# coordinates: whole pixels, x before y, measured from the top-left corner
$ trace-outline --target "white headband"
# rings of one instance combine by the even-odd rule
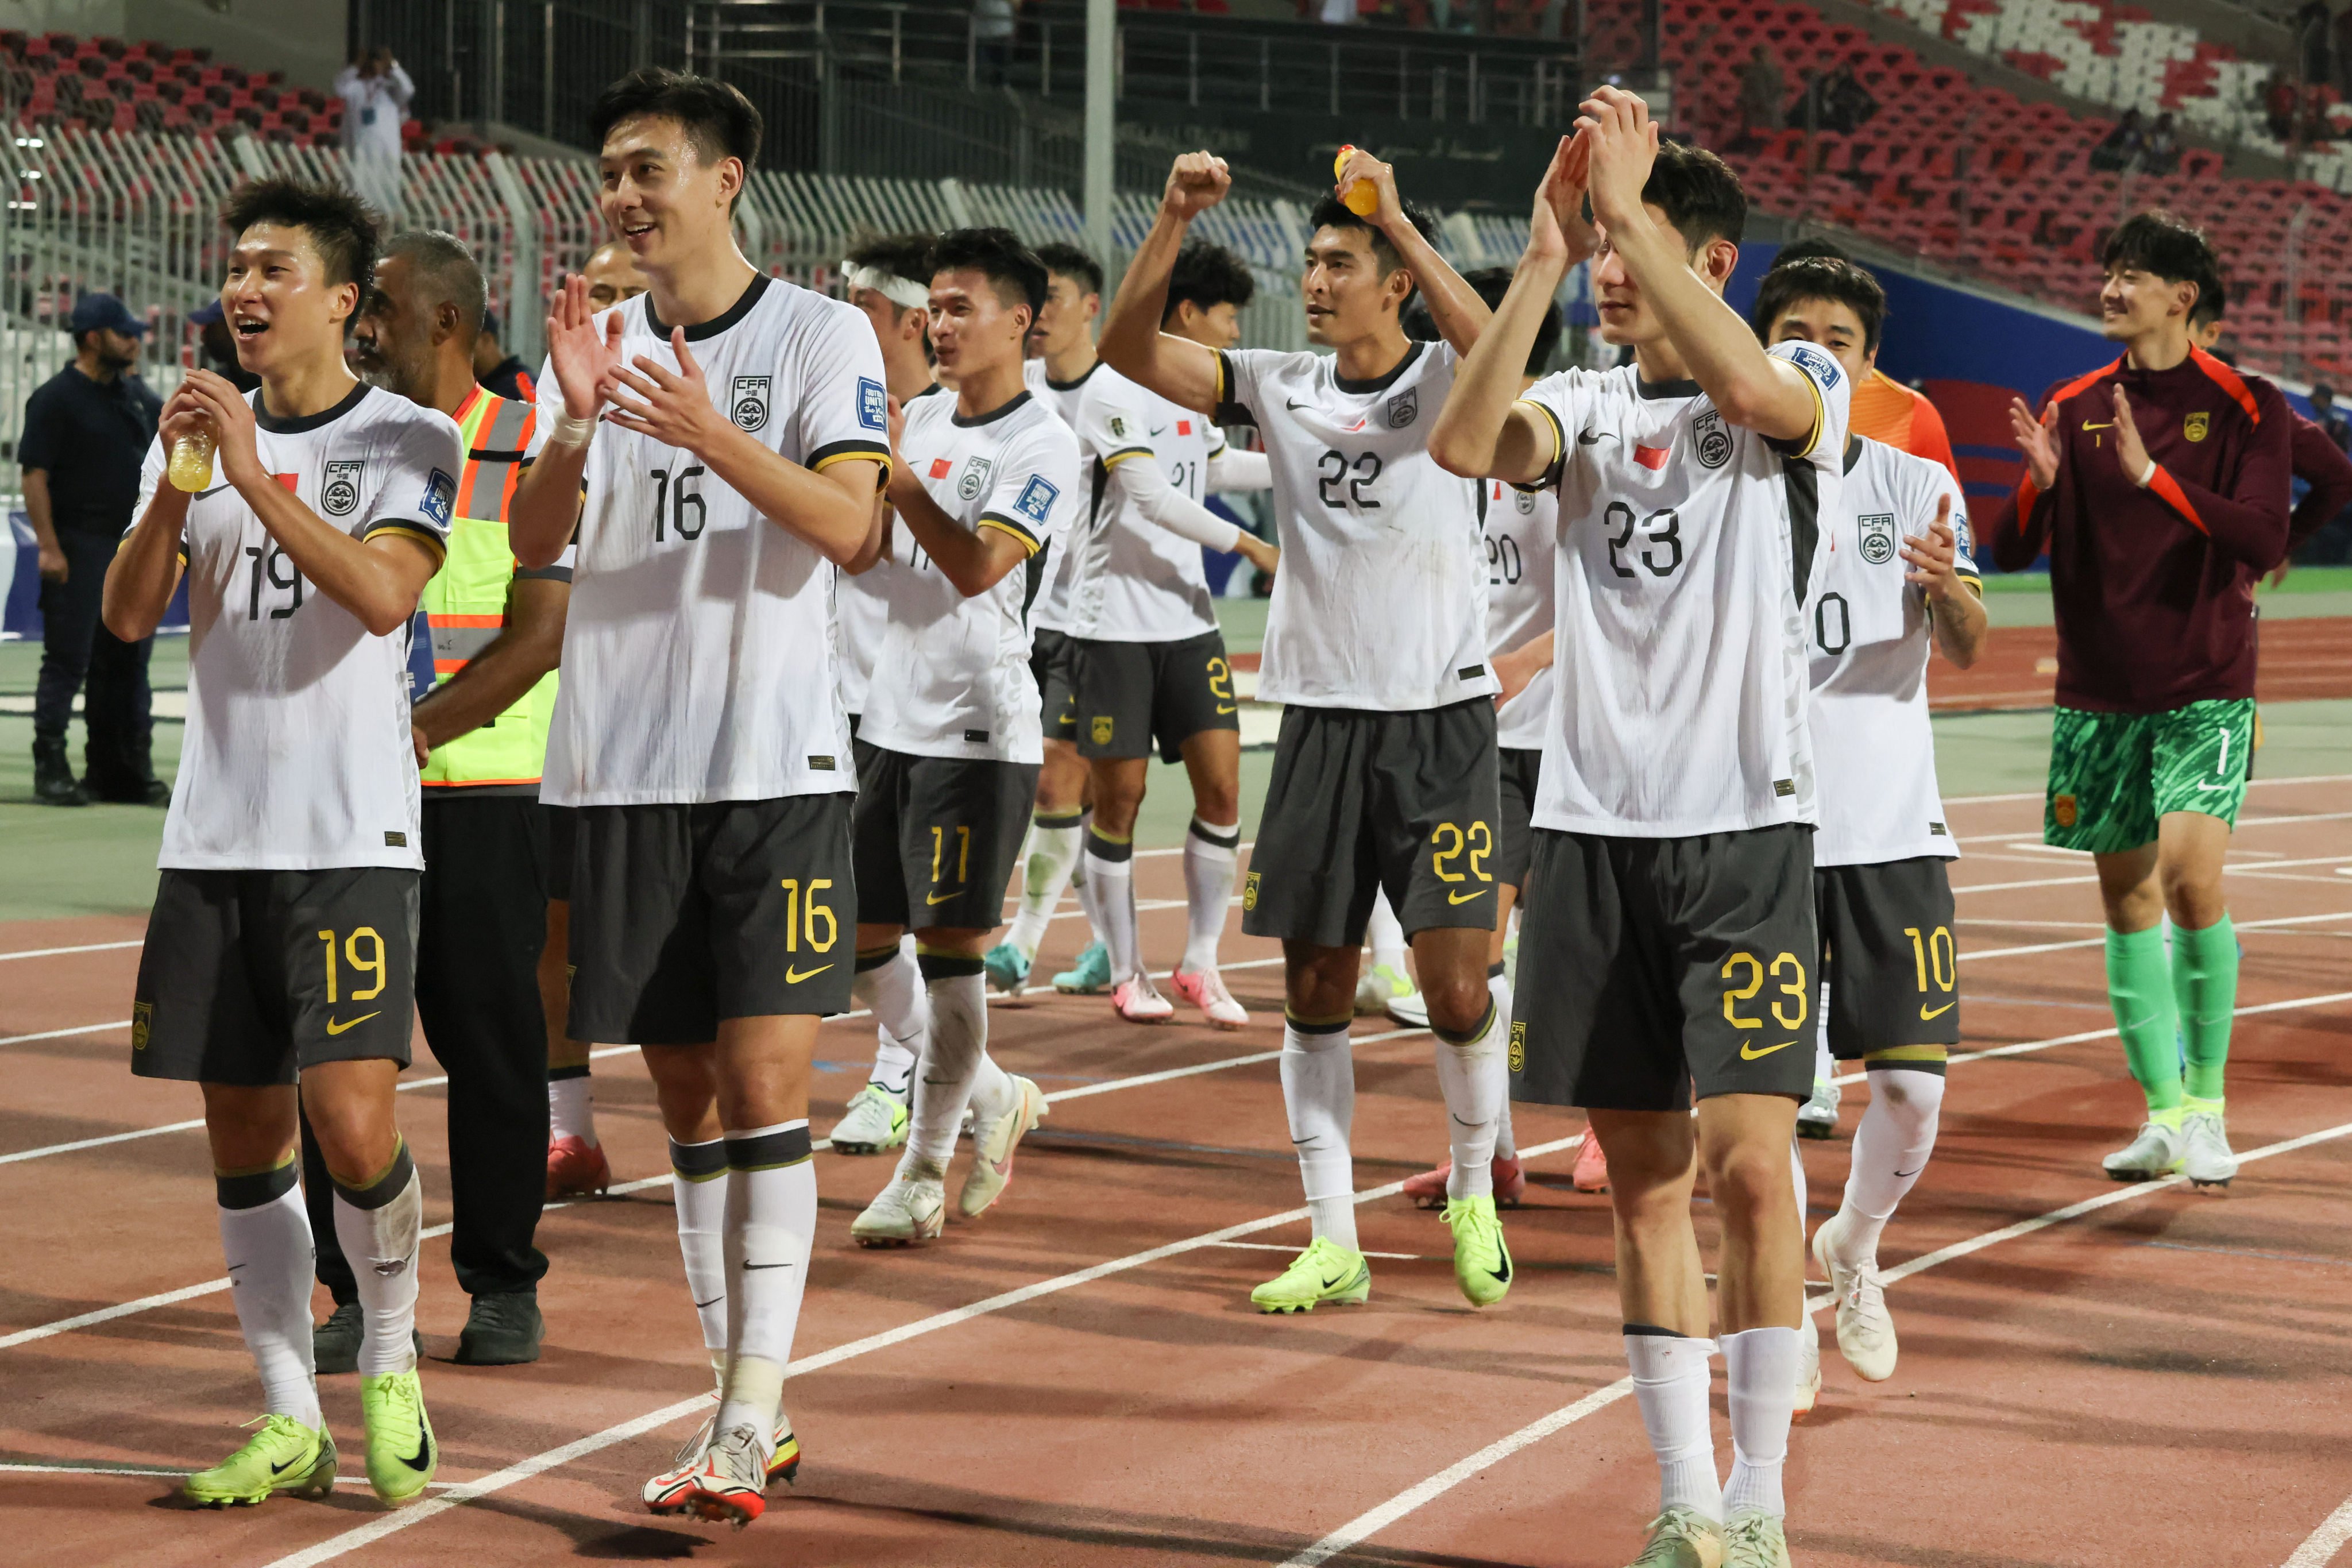
[[[922,284],[887,273],[878,268],[845,260],[842,264],[845,283],[851,289],[866,289],[879,293],[903,309],[928,309],[928,289]]]

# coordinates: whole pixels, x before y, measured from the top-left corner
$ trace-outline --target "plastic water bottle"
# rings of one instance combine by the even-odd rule
[[[173,440],[169,456],[168,477],[174,489],[195,493],[205,489],[211,477],[217,435],[207,421]]]
[[[1342,205],[1360,216],[1369,217],[1378,211],[1379,198],[1377,189],[1370,180],[1359,179],[1350,184],[1341,195]],[[1350,155],[1359,149],[1350,144],[1345,144],[1339,149],[1334,163],[1335,181],[1343,170]]]

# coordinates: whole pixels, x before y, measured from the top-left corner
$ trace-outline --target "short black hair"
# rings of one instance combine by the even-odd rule
[[[1737,244],[1742,239],[1748,204],[1744,189],[1735,173],[1715,153],[1685,143],[1663,140],[1642,193],[1643,203],[1659,207],[1692,254],[1717,237]]]
[[[1526,363],[1526,374],[1538,376],[1548,373],[1564,330],[1564,320],[1556,299],[1548,304]],[[1476,269],[1463,276],[1491,310],[1499,308],[1514,277],[1513,268],[1496,267]],[[1409,338],[1423,341],[1437,341],[1441,335],[1424,300],[1416,297],[1400,315],[1400,324]]]
[[[1084,291],[1099,296],[1103,292],[1104,272],[1101,264],[1087,251],[1069,242],[1055,241],[1037,247],[1034,254],[1052,274],[1068,278],[1083,285]]]
[[[2168,283],[2189,281],[2199,284],[2200,297],[2220,276],[2219,261],[2202,232],[2168,212],[2159,209],[2140,213],[2116,226],[2107,236],[2101,253],[2102,268],[2112,270],[2122,268],[2148,273]]]
[[[1842,261],[1852,261],[1851,255],[1832,240],[1819,237],[1808,237],[1788,242],[1780,248],[1774,262],[1774,266],[1811,258],[1823,258]]]
[[[446,300],[457,306],[467,342],[471,343],[479,336],[488,312],[487,287],[479,264],[468,247],[455,236],[440,230],[408,230],[393,236],[383,246],[383,259],[410,257],[415,274],[434,301]]]
[[[2227,314],[2227,284],[2220,273],[2217,266],[2207,269],[2196,279],[2199,288],[2198,298],[2189,311],[2189,323],[2192,329],[2221,321]]]
[[[1324,196],[1315,206],[1308,218],[1309,232],[1326,227],[1363,231],[1368,236],[1373,255],[1380,263],[1383,278],[1403,265],[1402,258],[1387,237],[1368,219],[1349,208],[1336,195]],[[1437,226],[1433,216],[1414,203],[1399,198],[1403,216],[1424,238],[1433,238]]]
[[[870,268],[892,277],[927,288],[931,275],[929,264],[934,236],[918,233],[873,236],[850,246],[845,259],[853,266]]]
[[[1246,307],[1254,298],[1256,281],[1246,261],[1235,252],[1212,242],[1195,240],[1183,245],[1173,262],[1162,318],[1162,325],[1173,315],[1179,303],[1188,300],[1203,311],[1223,302],[1239,308]]]
[[[731,156],[741,161],[747,173],[755,165],[763,135],[763,120],[758,109],[735,87],[713,79],[662,67],[646,67],[634,71],[609,85],[593,101],[587,124],[594,142],[600,149],[615,125],[631,117],[654,116],[677,121],[700,156],[709,163]]]
[[[1050,287],[1047,264],[1012,231],[1002,227],[974,227],[945,231],[932,243],[927,265],[932,278],[944,271],[976,270],[992,281],[1006,308],[1026,304],[1034,325]]]
[[[371,288],[380,241],[379,220],[359,197],[339,187],[309,184],[289,178],[279,177],[252,182],[233,192],[221,207],[221,222],[236,236],[263,223],[301,229],[309,237],[322,263],[325,279],[331,286],[354,283],[364,292]]]
[[[1801,257],[1795,260],[1777,260],[1761,279],[1750,321],[1759,337],[1769,342],[1772,325],[1782,314],[1802,300],[1820,300],[1841,303],[1851,309],[1864,329],[1865,353],[1876,353],[1888,307],[1883,288],[1870,272],[1849,260],[1822,257]]]

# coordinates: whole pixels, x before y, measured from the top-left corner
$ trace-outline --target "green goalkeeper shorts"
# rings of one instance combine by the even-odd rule
[[[2248,786],[2255,705],[2252,699],[2201,700],[2173,710],[2150,714],[2089,712],[2060,707],[2056,711],[2045,808],[2045,843],[2098,854],[2126,851],[2155,841],[2160,818],[2171,812],[2199,812],[2233,826]]]

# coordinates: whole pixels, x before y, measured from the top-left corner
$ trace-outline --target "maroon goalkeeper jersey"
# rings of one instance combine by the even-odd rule
[[[2121,361],[2053,389],[2060,467],[2053,489],[2040,493],[2028,477],[1983,531],[1983,542],[2002,571],[2023,570],[2047,551],[2059,644],[2058,703],[2095,712],[2158,713],[2203,700],[2252,698],[2256,676],[2253,584],[2285,555],[2289,530],[2292,411],[2275,387],[2192,348],[2189,359],[2168,371],[2138,370]],[[2114,388],[2122,385],[2155,471],[2145,489],[2125,475],[2117,453]]]

